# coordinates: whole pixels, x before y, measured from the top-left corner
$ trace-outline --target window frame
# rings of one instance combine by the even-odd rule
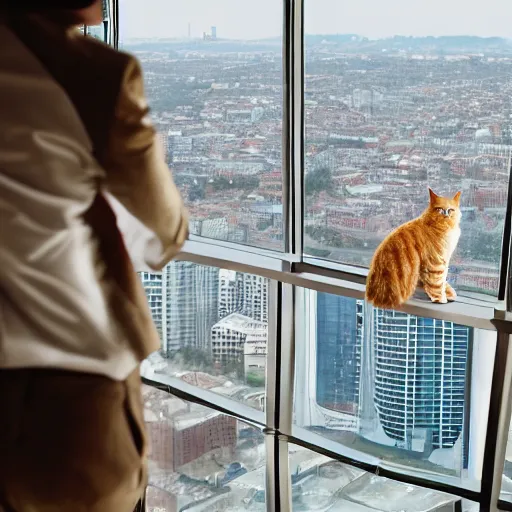
[[[407,475],[378,467],[370,462],[352,459],[341,453],[340,445],[328,440],[319,441],[317,436],[293,426],[293,404],[295,376],[295,335],[301,324],[301,288],[310,289],[360,299],[364,298],[367,269],[308,257],[303,253],[304,184],[304,0],[283,0],[283,130],[282,140],[284,253],[194,236],[190,237],[177,259],[271,278],[269,289],[269,327],[265,413],[170,377],[142,375],[144,382],[191,402],[203,405],[264,429],[266,435],[266,506],[269,511],[292,510],[291,479],[288,464],[288,442],[302,446],[335,459],[388,478],[448,493],[479,502],[481,511],[512,510],[512,503],[499,500],[512,407],[512,351],[509,344],[512,331],[512,262],[511,258],[512,194],[512,173],[509,177],[508,196],[502,246],[498,297],[495,302],[484,296],[473,299],[462,297],[456,302],[441,307],[413,298],[400,309],[405,313],[444,320],[496,332],[497,339],[480,491],[473,491],[454,485]],[[119,0],[107,0],[109,16],[105,33],[109,44],[119,48]]]

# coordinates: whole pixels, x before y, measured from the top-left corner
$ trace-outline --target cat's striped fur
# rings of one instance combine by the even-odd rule
[[[376,250],[368,274],[366,290],[366,299],[377,307],[391,309],[399,307],[413,295],[417,286],[421,286],[433,302],[442,303],[455,300],[457,294],[446,281],[449,262],[460,236],[460,191],[452,198],[438,196],[429,188],[430,204],[421,216],[400,226],[388,235]]]

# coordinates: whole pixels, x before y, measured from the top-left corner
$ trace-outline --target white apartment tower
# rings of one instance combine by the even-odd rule
[[[258,321],[268,323],[268,279],[263,277],[249,274],[245,274],[227,270],[220,270],[219,275],[219,318],[223,318],[233,313],[239,313]]]

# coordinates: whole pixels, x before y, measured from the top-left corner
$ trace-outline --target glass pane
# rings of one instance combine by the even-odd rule
[[[99,40],[104,42],[108,42],[109,36],[108,32],[110,20],[110,4],[109,0],[103,0],[103,14],[104,24],[97,26],[87,26],[87,35],[91,36]],[[82,30],[83,33],[83,27]]]
[[[451,322],[418,317],[399,312],[375,309],[355,299],[303,290],[299,307],[304,326],[297,342],[295,420],[297,426],[315,433],[348,448],[347,455],[376,464],[403,472],[439,479],[474,489],[479,487],[496,338],[495,332],[474,329]]]
[[[512,503],[512,424],[510,425],[508,436],[506,450],[505,462],[502,481],[502,485],[500,499]]]
[[[149,438],[149,484],[147,496],[148,512],[175,512],[181,510],[217,512],[243,510],[265,511],[265,450],[264,435],[259,429],[207,408],[190,403],[148,386],[143,387],[145,419]]]
[[[508,9],[508,0],[491,0],[483,11],[478,3],[469,4],[462,0],[438,0],[420,5],[402,0],[347,2],[329,0],[305,0],[306,55],[305,112],[306,136],[306,186],[305,252],[309,255],[367,268],[377,246],[392,229],[417,216],[428,204],[427,185],[443,196],[462,190],[462,235],[452,260],[450,274],[456,289],[468,292],[476,291],[495,295],[497,291],[512,142],[510,38],[512,34],[510,26],[500,14]]]
[[[107,40],[106,25],[102,25],[100,26],[88,26],[87,29],[87,35],[88,35],[97,39],[101,41],[106,42]]]
[[[322,511],[326,510],[340,512],[459,512],[462,504],[460,498],[424,488],[398,482],[371,474],[303,448],[289,444],[289,460],[292,483],[293,510],[299,512]],[[464,511],[472,509],[463,507]]]
[[[257,3],[237,0],[166,0],[120,0],[121,47],[137,55],[145,71],[146,87],[154,122],[167,155],[167,160],[191,213],[191,234],[282,251],[284,246],[283,233],[282,178],[281,158],[282,134],[282,2],[263,0]]]
[[[158,381],[158,374],[177,377],[188,383],[213,391],[261,410],[264,406],[269,302],[269,282],[267,278],[179,261],[170,263],[162,274],[140,273],[154,320],[162,338],[162,348],[160,353],[153,354],[144,364],[145,375],[153,373]]]

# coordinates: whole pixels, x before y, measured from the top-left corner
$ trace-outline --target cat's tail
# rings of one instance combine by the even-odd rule
[[[366,282],[366,300],[371,303],[376,307],[387,309],[395,309],[403,304],[414,294],[417,284],[417,279],[418,271],[410,269],[408,273],[399,261],[393,262],[385,261],[377,256],[372,263]]]

